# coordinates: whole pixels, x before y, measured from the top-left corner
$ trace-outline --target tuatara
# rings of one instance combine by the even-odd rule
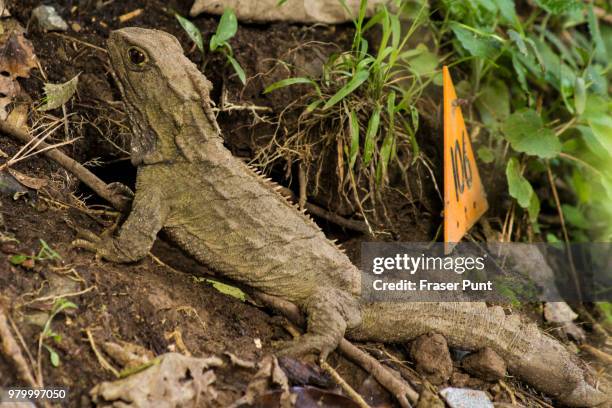
[[[221,275],[297,305],[307,318],[307,334],[291,343],[284,351],[293,354],[317,353],[324,360],[344,336],[357,340],[402,342],[432,331],[444,334],[451,346],[474,350],[489,346],[507,361],[510,371],[564,404],[572,406],[593,406],[606,400],[606,396],[592,386],[586,366],[560,343],[516,315],[506,315],[501,307],[488,307],[483,303],[381,303],[367,304],[360,302],[360,272],[342,251],[329,241],[313,221],[286,201],[272,185],[231,154],[224,146],[220,131],[212,112],[209,94],[211,84],[185,55],[176,38],[164,32],[139,28],[125,28],[111,33],[108,43],[110,57],[133,129],[131,160],[138,169],[136,190],[131,212],[116,237],[107,236],[77,240],[74,245],[94,251],[102,258],[115,262],[136,262],[147,255],[161,229],[186,252]]]

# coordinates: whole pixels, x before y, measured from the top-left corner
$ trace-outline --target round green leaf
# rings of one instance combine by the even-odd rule
[[[551,129],[544,127],[542,120],[536,111],[531,109],[525,108],[512,114],[502,125],[502,130],[506,138],[511,144],[514,150],[545,158],[552,158],[558,155],[561,150],[561,143],[555,134]]]

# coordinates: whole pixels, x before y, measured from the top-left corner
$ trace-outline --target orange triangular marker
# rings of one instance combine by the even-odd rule
[[[444,116],[444,240],[447,245],[446,252],[450,252],[454,246],[475,223],[488,208],[486,194],[482,185],[469,137],[465,125],[460,105],[458,101],[448,68],[444,65],[443,70]]]

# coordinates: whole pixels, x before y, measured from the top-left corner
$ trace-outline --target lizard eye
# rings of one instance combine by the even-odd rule
[[[139,67],[143,66],[147,63],[148,59],[148,58],[145,52],[139,48],[135,47],[130,47],[128,50],[128,57],[131,63]]]

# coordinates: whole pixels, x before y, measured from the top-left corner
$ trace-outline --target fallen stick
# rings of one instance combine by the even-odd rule
[[[15,369],[18,378],[26,383],[30,388],[38,388],[38,383],[34,378],[22,353],[10,330],[7,317],[2,308],[0,306],[0,343],[2,347],[0,350],[9,362],[11,362]]]
[[[86,329],[85,331],[87,335],[88,340],[93,351],[98,361],[103,368],[111,372],[116,378],[121,378],[120,374],[103,356],[98,349],[90,329]]]
[[[130,205],[119,196],[103,181],[79,163],[66,155],[57,149],[50,149],[41,153],[57,163],[70,172],[102,198],[109,202],[112,206],[121,211],[127,211]],[[12,125],[5,121],[0,121],[0,131],[24,143],[30,143],[34,138],[26,131]],[[49,148],[48,144],[42,142],[37,145],[37,150]]]
[[[380,362],[345,339],[342,339],[338,348],[345,356],[362,367],[369,373],[398,400],[402,408],[408,408],[412,406],[409,402],[416,403],[420,395],[408,384],[402,379],[393,374],[390,370],[383,366]]]
[[[370,408],[370,407],[363,398],[363,397],[354,390],[338,373],[337,371],[326,362],[322,362],[321,365],[322,369],[328,373],[333,379],[354,402],[361,408]]]
[[[612,366],[612,355],[609,354],[603,351],[597,349],[587,344],[583,344],[579,348],[588,353],[602,362],[608,365]]]
[[[32,374],[19,346],[15,340],[10,330],[8,323],[8,319],[2,307],[0,305],[0,351],[6,358],[8,362],[12,364],[16,371],[17,378],[23,381],[31,388],[40,388],[42,380],[36,380]],[[41,400],[40,403],[43,408],[50,408],[51,404],[46,400]],[[0,406],[4,406],[1,402]]]

